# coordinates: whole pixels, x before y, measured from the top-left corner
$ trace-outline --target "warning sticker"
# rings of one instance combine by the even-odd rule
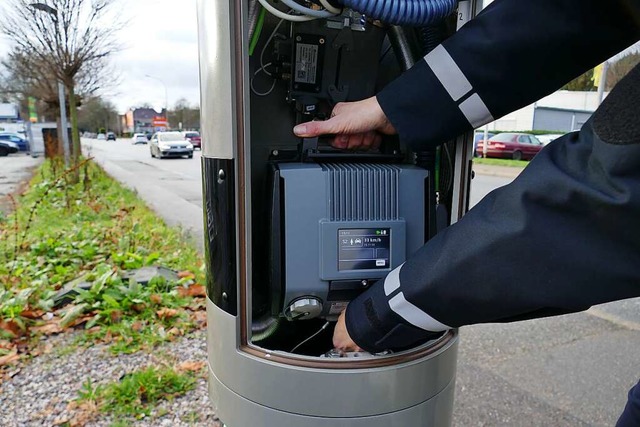
[[[301,43],[297,43],[296,46],[296,55],[295,78],[295,83],[312,84],[316,84],[318,65],[318,61],[319,49],[318,45]]]

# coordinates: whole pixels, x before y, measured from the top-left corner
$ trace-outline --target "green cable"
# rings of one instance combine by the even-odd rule
[[[259,40],[263,27],[266,13],[266,9],[265,9],[260,5],[261,10],[256,25],[255,29],[250,42],[249,51],[249,55],[252,56],[255,49]]]

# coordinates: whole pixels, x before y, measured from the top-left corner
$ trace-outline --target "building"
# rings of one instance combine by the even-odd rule
[[[20,120],[19,108],[16,104],[8,103],[0,103],[0,122],[15,122]]]
[[[138,108],[134,109],[130,109],[124,116],[124,124],[123,131],[130,133],[153,133],[159,131],[164,131],[168,129],[168,124],[166,121],[166,109],[164,109],[159,113],[152,108]]]
[[[528,106],[509,114],[489,124],[489,131],[518,131],[541,130],[563,133],[578,130],[588,120],[599,105],[598,92],[569,91],[563,90],[554,93]]]

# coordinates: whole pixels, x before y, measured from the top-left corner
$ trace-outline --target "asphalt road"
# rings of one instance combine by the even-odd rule
[[[640,298],[599,306],[583,313],[504,325],[480,325],[462,328],[461,334],[454,420],[454,426],[613,426],[624,405],[628,389],[637,382],[640,375]],[[85,148],[112,175],[136,190],[169,224],[180,226],[202,246],[202,210],[199,151],[192,159],[157,160],[151,158],[147,146],[131,146],[126,140],[114,142],[83,141]],[[510,178],[477,174],[472,186],[471,205],[475,204],[491,190],[511,182]]]
[[[43,158],[34,158],[24,153],[15,153],[5,157],[0,157],[0,212],[8,212],[13,207],[9,195],[19,191],[21,187],[31,176],[31,170],[41,162]]]

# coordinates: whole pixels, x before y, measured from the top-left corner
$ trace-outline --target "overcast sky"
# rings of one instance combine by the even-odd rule
[[[158,111],[165,106],[165,92],[163,84],[159,81],[144,76],[150,75],[163,81],[167,88],[169,107],[173,106],[178,99],[183,97],[193,104],[199,104],[199,82],[196,11],[196,0],[132,0],[126,1],[120,0],[123,18],[130,23],[118,34],[125,49],[113,56],[113,63],[120,76],[120,85],[101,94],[113,102],[121,113],[145,102],[151,103]],[[9,48],[7,40],[0,38],[0,58],[6,54]]]

